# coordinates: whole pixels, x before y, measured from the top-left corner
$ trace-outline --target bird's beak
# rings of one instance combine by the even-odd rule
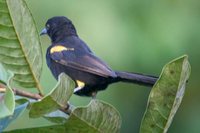
[[[45,28],[40,32],[40,36],[43,35],[47,34],[47,29]]]

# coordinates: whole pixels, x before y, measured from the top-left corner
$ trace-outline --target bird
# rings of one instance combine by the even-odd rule
[[[64,16],[56,16],[47,20],[45,27],[41,32],[40,35],[44,35],[47,34],[51,40],[51,45],[47,48],[46,55],[46,59],[47,65],[51,71],[54,77],[58,80],[58,76],[62,73],[66,74],[74,81],[76,86],[74,90],[74,94],[81,96],[96,97],[98,91],[105,90],[110,84],[118,82],[123,82],[139,84],[139,85],[152,86],[154,85],[158,78],[159,77],[137,73],[122,71],[116,71],[110,68],[107,63],[106,63],[94,54],[87,44],[78,36],[77,31],[74,25],[70,19]]]

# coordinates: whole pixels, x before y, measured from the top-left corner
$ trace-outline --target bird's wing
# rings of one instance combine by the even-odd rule
[[[58,46],[54,46],[54,47],[50,49],[50,55],[51,59],[52,59],[56,62],[66,66],[66,67],[70,67],[77,70],[86,72],[104,77],[116,77],[116,76],[115,72],[110,69],[107,64],[106,64],[101,60],[97,57],[91,53],[81,53],[81,51],[76,51],[76,49],[71,48],[67,48],[63,46],[57,49],[54,48]]]

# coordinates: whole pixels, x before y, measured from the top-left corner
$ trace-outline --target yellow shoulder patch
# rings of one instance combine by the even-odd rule
[[[81,81],[77,80],[76,81],[76,82],[79,88],[80,86],[81,88],[85,86],[85,83]]]
[[[52,54],[52,53],[65,51],[72,50],[73,52],[74,48],[68,48],[61,45],[56,45],[58,46],[55,46],[50,49],[50,53]]]

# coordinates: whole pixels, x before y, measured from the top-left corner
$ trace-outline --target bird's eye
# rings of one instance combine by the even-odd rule
[[[48,23],[46,26],[47,30],[51,27],[50,26]]]

